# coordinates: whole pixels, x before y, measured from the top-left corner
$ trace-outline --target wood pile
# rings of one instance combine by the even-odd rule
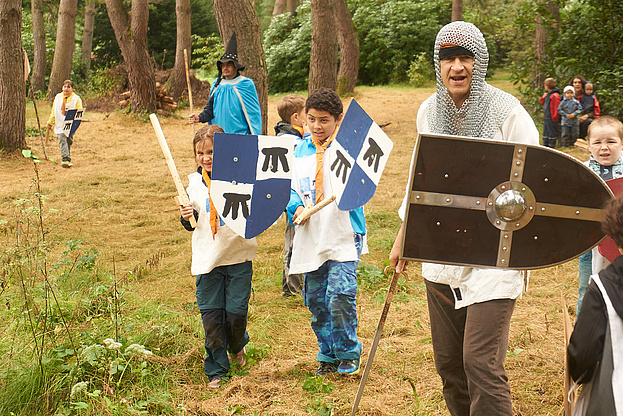
[[[159,82],[156,82],[156,101],[157,108],[162,110],[171,111],[177,109],[178,104],[172,97],[168,96],[163,84]],[[121,108],[125,108],[130,102],[130,91],[126,91],[121,94],[121,101],[118,102],[118,106]]]

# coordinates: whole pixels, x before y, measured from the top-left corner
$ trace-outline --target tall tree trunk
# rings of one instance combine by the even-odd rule
[[[558,4],[554,1],[550,0],[540,0],[544,5],[545,14],[537,14],[536,18],[535,35],[535,64],[533,74],[533,85],[538,88],[542,86],[546,77],[541,68],[541,64],[549,59],[547,51],[549,43],[549,39],[553,32],[557,30],[560,25],[551,23],[560,23],[560,16]]]
[[[254,81],[258,95],[262,116],[262,134],[266,134],[268,119],[268,79],[267,70],[263,48],[261,42],[261,38],[259,20],[252,5],[250,0],[214,0],[214,10],[220,33],[222,39],[227,42],[234,31],[236,31],[239,62],[246,66],[244,74]]]
[[[85,7],[85,16],[83,33],[82,44],[82,55],[81,57],[85,64],[87,77],[89,76],[91,61],[92,44],[94,27],[95,9],[96,5],[95,0],[89,0]]]
[[[31,80],[31,88],[35,91],[44,91],[47,60],[46,51],[46,38],[44,24],[44,18],[42,0],[31,0],[34,51],[33,60],[33,68]]]
[[[191,56],[191,13],[190,0],[176,0],[177,31],[175,64],[167,83],[168,94],[177,100],[181,97],[187,86],[186,77],[186,68],[184,60],[184,51],[186,48],[189,61]]]
[[[61,0],[59,6],[56,42],[52,67],[49,81],[47,99],[51,102],[57,93],[61,91],[63,81],[70,78],[72,63],[72,58],[75,47],[75,23],[77,4],[77,0]]]
[[[308,91],[311,92],[320,87],[326,87],[335,90],[337,85],[338,47],[338,43],[335,28],[336,24],[335,13],[335,6],[333,0],[311,0],[312,27],[312,34]]]
[[[338,41],[340,52],[340,56],[339,71],[337,77],[337,85],[336,92],[340,95],[350,94],[354,92],[354,88],[357,82],[359,65],[359,39],[352,20],[352,17],[348,9],[347,0],[338,0],[335,2],[336,8],[336,15],[338,34]]]
[[[25,137],[25,126],[26,90],[24,82],[24,63],[21,37],[22,7],[22,0],[1,0],[0,5],[0,149],[11,151],[26,148]]]
[[[272,15],[273,17],[281,14],[284,13],[286,4],[286,0],[275,0],[274,5],[273,11]]]
[[[147,29],[149,9],[147,0],[132,0],[130,15],[125,9],[123,0],[105,0],[109,17],[125,62],[130,88],[131,111],[136,112],[144,111],[154,112],[156,108],[156,97],[154,69],[147,50]]]
[[[452,22],[456,21],[460,21],[463,20],[463,0],[452,0],[452,7],[451,20]]]
[[[297,4],[297,0],[287,0],[287,2],[286,11],[291,13],[293,15],[297,14],[296,13]]]

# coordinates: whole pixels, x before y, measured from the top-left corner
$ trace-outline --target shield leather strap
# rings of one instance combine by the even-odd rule
[[[516,269],[536,269],[565,262],[589,250],[604,238],[600,225],[603,204],[614,196],[603,180],[580,162],[562,152],[539,146],[479,139],[431,134],[421,134],[418,139],[413,158],[401,257],[411,260],[482,267],[498,267]]]

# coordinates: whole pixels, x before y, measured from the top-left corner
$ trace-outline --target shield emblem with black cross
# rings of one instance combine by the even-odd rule
[[[289,200],[290,195],[294,138],[256,135],[248,135],[216,133],[214,137],[213,162],[211,179],[210,196],[221,220],[240,236],[248,239],[257,236],[275,222],[283,212]]]
[[[421,134],[417,140],[411,174],[401,254],[404,259],[449,264],[517,269],[536,269],[565,262],[589,250],[604,238],[600,225],[603,204],[614,196],[609,188],[594,172],[577,160],[559,151],[539,146],[433,134]]]

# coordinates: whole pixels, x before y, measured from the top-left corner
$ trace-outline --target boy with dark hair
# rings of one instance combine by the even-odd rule
[[[558,107],[561,101],[559,91],[560,90],[556,87],[557,83],[554,78],[547,78],[544,82],[545,93],[540,97],[539,101],[543,106],[544,119],[543,132],[543,145],[552,148],[554,148],[559,137],[560,123],[560,118],[558,112]]]
[[[574,86],[566,86],[564,89],[564,97],[558,108],[558,112],[561,118],[561,146],[566,147],[573,146],[579,135],[579,115],[582,111],[582,107],[579,101],[574,96]]]
[[[363,208],[350,211],[340,211],[334,201],[297,226],[294,238],[290,269],[291,273],[305,273],[303,293],[305,302],[311,313],[311,326],[317,337],[319,348],[316,359],[321,363],[314,374],[323,376],[330,373],[349,375],[358,373],[362,345],[357,339],[357,311],[356,304],[357,282],[357,267],[361,253],[367,252],[365,239],[366,229]],[[306,206],[313,205],[332,195],[330,161],[323,161],[325,150],[332,144],[337,132],[337,128],[343,117],[343,107],[339,97],[333,90],[322,88],[311,93],[306,102],[306,120],[311,134],[299,144],[294,153],[291,197],[287,209],[289,219],[293,224]]]
[[[294,137],[294,149],[301,142],[304,132],[304,119],[305,97],[297,94],[290,94],[281,98],[277,104],[277,110],[281,119],[274,128],[277,136]],[[291,296],[301,292],[303,281],[303,274],[290,274],[290,264],[292,253],[292,245],[295,232],[295,228],[287,221],[284,239],[285,241],[284,246],[282,288],[284,297]]]
[[[584,385],[574,409],[574,414],[589,415],[619,415],[623,414],[623,350],[623,256],[619,256],[605,269],[597,275],[590,276],[592,280],[587,289],[583,304],[567,350],[569,372],[575,383]],[[621,253],[623,253],[623,195],[619,195],[616,199],[610,201],[605,209],[601,227],[615,242]]]

